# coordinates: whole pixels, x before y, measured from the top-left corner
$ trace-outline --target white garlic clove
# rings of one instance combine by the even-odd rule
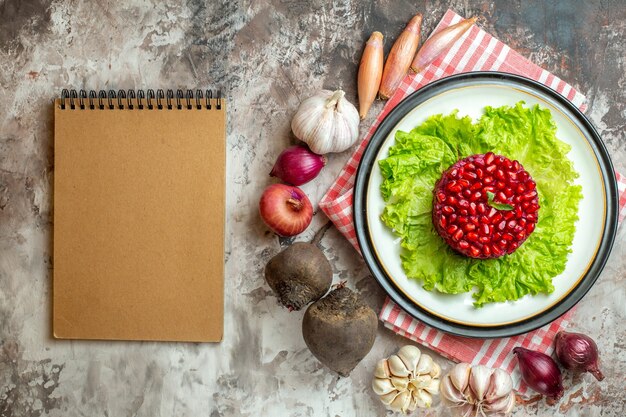
[[[374,378],[372,382],[372,388],[377,395],[384,395],[395,390],[396,389],[393,384],[391,380],[386,378]]]
[[[393,401],[389,405],[392,410],[396,411],[400,411],[404,413],[408,410],[408,407],[411,400],[411,395],[409,391],[403,391],[398,394]]]
[[[406,377],[411,373],[406,367],[401,359],[397,355],[393,355],[388,358],[389,367],[392,375],[402,377]]]
[[[374,373],[375,377],[380,378],[389,378],[391,374],[390,372],[389,365],[386,359],[383,359],[378,362]]]
[[[495,369],[491,377],[489,387],[486,392],[484,397],[486,401],[491,401],[499,398],[507,394],[512,391],[512,380],[510,375],[506,372],[500,369]]]
[[[437,379],[430,379],[430,380],[427,385],[423,387],[423,389],[431,394],[437,394],[439,393],[440,385],[440,381]]]
[[[379,397],[382,403],[388,406],[395,400],[396,396],[398,396],[399,392],[395,390],[383,395],[380,395]]]
[[[410,400],[408,408],[407,407],[408,412],[414,412],[418,405],[413,395],[410,398]]]
[[[429,355],[425,354],[423,354],[420,358],[416,368],[415,370],[415,374],[420,375],[425,375],[430,373],[432,369],[433,365],[433,360]]]
[[[451,404],[460,404],[466,401],[463,393],[458,390],[453,384],[450,377],[446,375],[441,381],[440,387],[441,396]]]
[[[406,345],[397,352],[397,356],[402,360],[406,367],[410,372],[414,372],[420,359],[421,351],[416,347],[412,345]]]
[[[392,376],[390,379],[391,383],[397,390],[402,391],[407,389],[409,383],[409,379],[405,377],[398,377]]]
[[[483,400],[486,392],[489,387],[491,376],[493,372],[493,369],[482,365],[479,365],[472,367],[469,381],[469,385],[476,396],[476,399],[479,401]]]
[[[432,396],[427,392],[423,390],[418,390],[413,392],[413,396],[415,401],[420,408],[427,408],[431,407],[432,403]]]
[[[464,392],[468,385],[471,368],[470,364],[466,363],[459,363],[453,367],[449,374],[452,384],[456,387],[459,392]]]
[[[415,389],[421,389],[429,384],[432,379],[429,375],[418,375],[410,379],[411,386]]]
[[[515,395],[513,392],[509,392],[509,394],[502,397],[492,402],[487,402],[483,404],[485,410],[491,413],[500,413],[501,415],[505,415],[511,412],[515,404]]]
[[[433,362],[433,366],[430,373],[428,374],[433,378],[439,378],[441,374],[441,367],[435,362]]]

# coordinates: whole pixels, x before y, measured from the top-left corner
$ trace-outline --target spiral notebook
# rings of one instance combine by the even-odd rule
[[[133,91],[105,92],[64,90],[60,99],[55,100],[54,154],[53,333],[56,338],[85,339],[183,341],[220,341],[223,333],[224,216],[225,200],[225,100],[210,91]]]

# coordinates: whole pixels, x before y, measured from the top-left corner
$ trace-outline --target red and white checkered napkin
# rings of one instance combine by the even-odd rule
[[[585,97],[561,79],[532,63],[486,32],[474,25],[464,36],[455,43],[445,56],[441,56],[420,73],[407,75],[395,94],[387,103],[334,183],[319,203],[320,207],[355,248],[359,251],[352,216],[352,203],[354,179],[359,162],[370,138],[385,116],[402,100],[412,92],[437,79],[459,73],[482,70],[501,71],[520,75],[539,81],[560,93],[581,109],[585,110]],[[511,352],[513,346],[522,346],[551,354],[554,335],[568,324],[569,313],[540,329],[523,335],[499,339],[470,339],[450,335],[425,325],[400,309],[394,302],[387,297],[379,317],[393,331],[426,346],[455,361],[503,368],[511,372],[516,367]],[[626,218],[626,178],[618,174],[620,198],[620,219]],[[460,21],[461,17],[449,9],[438,25],[436,31]],[[519,374],[513,372],[514,384],[522,394],[527,388],[520,383]]]

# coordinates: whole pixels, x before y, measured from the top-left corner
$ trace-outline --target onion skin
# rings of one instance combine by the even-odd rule
[[[259,205],[260,215],[267,226],[273,231],[280,236],[287,237],[297,235],[306,229],[309,225],[312,219],[313,209],[310,201],[304,192],[297,187],[281,184],[274,184],[267,187],[263,193]]]
[[[603,380],[604,376],[598,367],[598,349],[594,340],[584,334],[571,332],[562,331],[556,334],[555,343],[555,350],[557,358],[563,367],[569,370],[581,372],[589,372],[599,381]]]
[[[315,178],[326,164],[326,157],[312,152],[307,146],[296,145],[287,148],[280,154],[271,171],[269,176],[276,177],[289,184],[298,186],[306,183]]]
[[[515,347],[512,352],[518,357],[518,365],[522,375],[524,382],[537,392],[544,395],[553,400],[559,400],[563,395],[564,391],[561,373],[555,361],[549,356],[545,354],[520,347]]]
[[[437,32],[425,41],[410,65],[411,71],[418,73],[431,63],[440,55],[447,50],[477,21],[477,17],[473,17],[461,21],[454,25],[449,26]]]
[[[361,60],[358,73],[358,84],[359,114],[361,119],[365,118],[372,104],[375,99],[380,86],[383,68],[383,35],[377,31],[373,32],[366,44]]]
[[[416,14],[409,22],[392,47],[389,53],[384,66],[379,92],[380,98],[384,100],[390,98],[395,92],[401,82],[408,72],[410,66],[420,41],[420,33],[422,21],[422,14]]]

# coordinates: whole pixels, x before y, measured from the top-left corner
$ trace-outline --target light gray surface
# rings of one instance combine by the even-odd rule
[[[306,349],[300,331],[302,312],[289,312],[279,306],[261,277],[265,262],[280,250],[281,242],[264,227],[257,212],[258,197],[270,181],[267,175],[278,152],[294,141],[288,125],[299,101],[319,88],[343,87],[355,103],[355,73],[364,40],[372,30],[383,30],[389,46],[413,12],[424,11],[426,34],[449,6],[465,15],[482,14],[485,29],[582,90],[589,97],[589,115],[605,139],[617,169],[626,173],[624,44],[626,39],[625,10],[622,1],[560,2],[430,2],[426,3],[338,1],[331,5],[321,1],[259,2],[174,2],[170,7],[159,1],[101,2],[0,0],[0,416],[237,416],[241,415],[304,416],[369,416],[386,414],[369,387],[374,363],[407,342],[381,327],[373,350],[349,378],[339,378],[322,367]],[[159,88],[192,88],[224,86],[230,98],[228,149],[227,256],[225,294],[225,338],[221,344],[72,342],[51,340],[50,316],[53,149],[51,100],[65,87],[96,89]],[[598,384],[591,376],[564,378],[568,391],[558,406],[548,408],[543,401],[518,409],[514,415],[623,416],[626,412],[623,390],[626,362],[624,260],[626,230],[622,226],[605,272],[577,310],[572,327],[594,336],[600,348],[606,380]],[[373,307],[380,308],[384,295],[358,256],[334,228],[321,241],[335,271],[335,281],[344,280],[363,294]],[[315,181],[302,187],[316,203],[349,157],[350,151],[331,157],[328,165]],[[308,240],[327,220],[319,212],[308,230],[297,240]],[[382,104],[376,103],[361,128],[367,129]],[[444,417],[448,413],[437,406],[423,415]],[[445,371],[451,364],[441,360]]]

